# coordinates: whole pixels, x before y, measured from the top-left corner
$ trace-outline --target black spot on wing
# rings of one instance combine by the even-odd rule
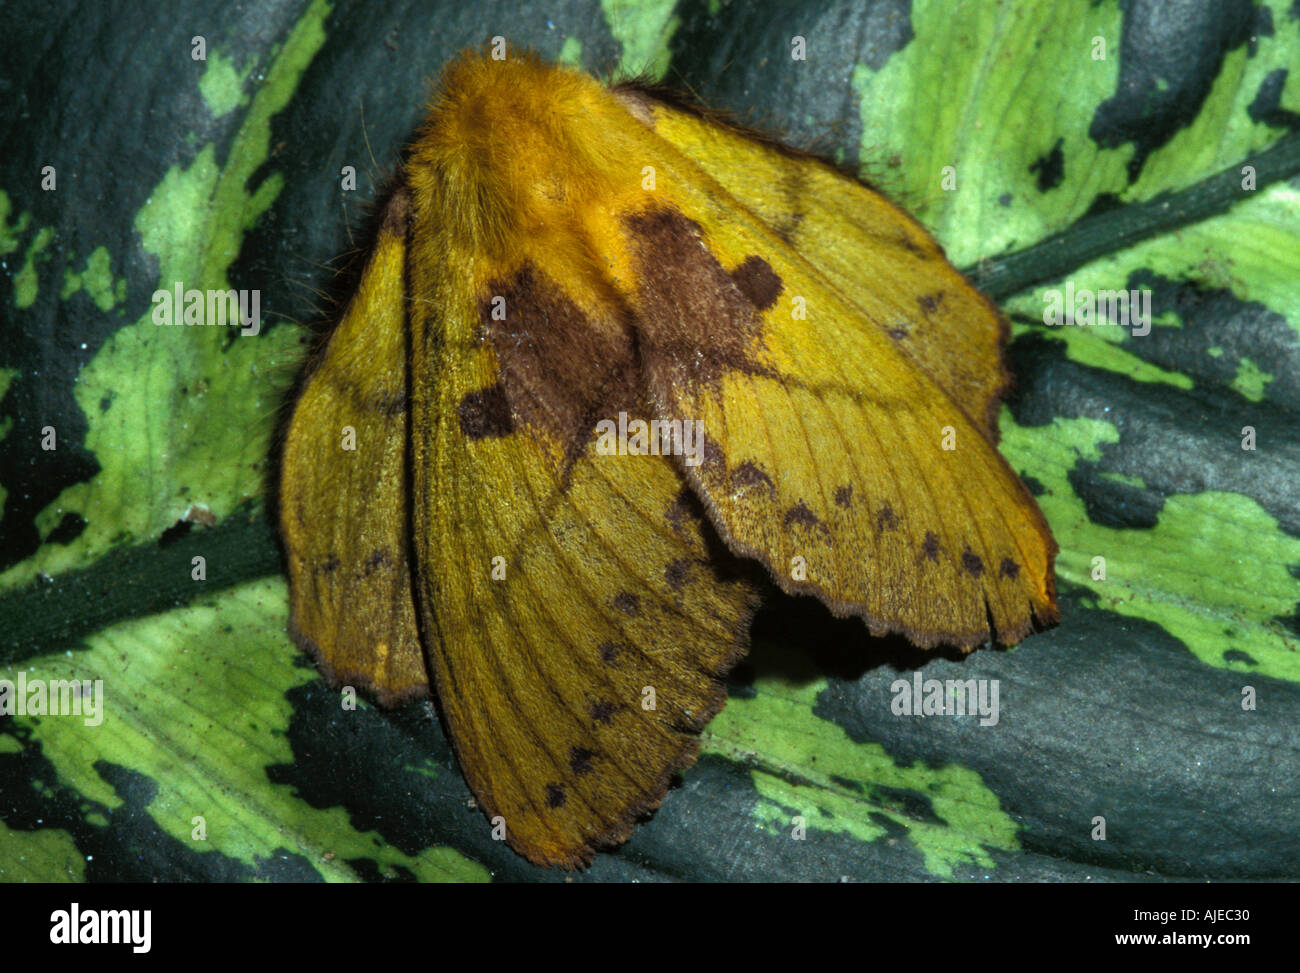
[[[731,272],[731,276],[736,285],[749,301],[760,310],[766,310],[774,306],[783,286],[781,279],[766,261],[757,256],[751,255]]]
[[[640,615],[640,606],[638,596],[630,592],[621,592],[613,599],[612,604],[615,609],[627,615],[634,617]]]
[[[478,440],[490,437],[503,437],[513,432],[514,427],[509,404],[504,389],[500,383],[465,395],[457,408],[462,431],[469,439]]]
[[[827,527],[808,506],[802,499],[786,510],[783,517],[783,526],[787,527],[796,526],[808,528],[816,528],[821,531],[827,542],[831,543],[831,532]]]
[[[783,525],[788,527],[793,524],[801,526],[823,526],[820,520],[801,499],[800,501],[785,511]]]
[[[709,438],[703,438],[701,442],[702,446],[702,466],[707,469],[721,471],[725,469],[726,458],[721,448]]]
[[[732,471],[730,479],[733,490],[741,491],[753,488],[765,488],[773,496],[775,492],[774,483],[768,474],[759,465],[752,461],[744,461]]]
[[[899,523],[899,519],[888,502],[886,502],[877,514],[876,523],[876,528],[877,532],[896,529]]]

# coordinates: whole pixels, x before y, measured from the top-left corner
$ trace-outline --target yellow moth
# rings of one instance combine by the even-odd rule
[[[535,862],[575,867],[627,837],[639,816],[662,802],[672,775],[693,763],[699,730],[725,702],[723,676],[746,650],[760,581],[819,598],[835,615],[860,617],[873,633],[900,632],[922,647],[1016,641],[1056,617],[1052,536],[1033,499],[995,448],[1006,324],[913,219],[868,187],[819,161],[636,87],[605,87],[586,75],[525,57],[500,61],[468,54],[448,67],[385,215],[358,289],[313,367],[294,412],[284,453],[281,516],[291,578],[293,634],[316,655],[329,681],[363,686],[387,704],[435,693],[456,755],[479,804],[515,849]]]

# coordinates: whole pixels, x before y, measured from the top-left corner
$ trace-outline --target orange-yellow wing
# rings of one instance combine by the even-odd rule
[[[596,455],[584,417],[629,404],[622,367],[629,349],[611,322],[584,318],[553,281],[522,270],[496,279],[492,286],[508,295],[509,316],[501,323],[481,320],[479,296],[464,281],[423,281],[415,315],[416,370],[431,380],[415,384],[413,419],[431,433],[427,447],[416,446],[414,474],[419,587],[430,638],[429,657],[443,713],[464,774],[489,819],[502,819],[510,845],[536,863],[574,866],[589,862],[596,848],[625,839],[638,816],[661,803],[673,774],[694,761],[697,732],[726,700],[721,676],[745,650],[752,597],[747,583],[725,578],[708,549],[704,524],[672,463],[664,457]],[[588,374],[552,360],[524,334],[547,325],[564,328],[549,352],[572,355]]]
[[[482,61],[454,65],[408,171],[416,201],[411,264],[414,427],[428,432],[414,441],[413,474],[418,588],[438,696],[464,774],[488,817],[504,824],[510,845],[534,862],[572,867],[590,861],[596,848],[625,839],[638,816],[661,803],[673,774],[695,760],[698,731],[726,700],[722,675],[746,649],[754,596],[749,582],[725,574],[725,550],[710,549],[710,532],[673,459],[661,455],[602,455],[592,431],[599,420],[645,412],[635,343],[595,248],[566,220],[575,200],[561,183],[571,171],[597,187],[602,177],[569,121],[608,97],[589,77],[551,72],[537,64]]]
[[[389,204],[374,250],[356,292],[313,369],[294,410],[284,449],[279,508],[291,582],[291,631],[298,643],[317,657],[332,685],[351,684],[374,692],[382,702],[394,702],[428,693],[428,677],[416,630],[408,556],[409,536],[405,474],[407,353],[403,270],[408,203],[405,191],[400,189]]]
[[[868,191],[814,162],[808,178],[846,184],[824,194],[848,208],[857,196],[869,202],[850,211],[844,238],[798,251],[788,241],[792,231],[764,220],[764,205],[732,196],[693,161],[721,149],[652,107],[656,135],[677,141],[681,155],[663,153],[655,198],[625,221],[638,290],[632,301],[651,402],[666,416],[702,421],[710,444],[700,465],[683,467],[733,552],[758,558],[786,591],[817,594],[836,614],[862,616],[874,632],[899,631],[923,647],[947,643],[969,648],[993,637],[1010,644],[1057,615],[1052,568],[1056,545],[1032,497],[996,450],[990,418],[1005,378],[1000,361],[1001,322],[995,309],[968,286],[914,222],[889,205],[868,201]],[[790,156],[755,141],[741,154],[754,192],[781,184]]]
[[[904,631],[921,645],[1016,639],[1056,614],[1051,566],[1055,548],[1037,507],[993,446],[992,407],[1003,382],[998,314],[945,265],[919,227],[888,206],[868,208],[840,242],[795,248],[798,229],[779,225],[783,202],[768,199],[783,176],[772,148],[713,148],[674,134],[650,99],[609,93],[589,78],[524,59],[467,58],[452,65],[407,169],[414,218],[409,245],[411,437],[410,448],[416,599],[429,665],[460,764],[481,805],[531,861],[574,866],[627,834],[638,814],[660,803],[672,773],[694,759],[696,731],[725,699],[720,677],[744,649],[753,588],[728,568],[732,553],[758,558],[787,590],[817,594],[837,613],[861,615],[874,631]],[[698,466],[685,457],[607,455],[595,445],[594,426],[622,417],[703,422],[708,445]],[[697,158],[715,167],[765,166],[752,188],[758,201],[739,198],[746,181],[715,179]],[[833,208],[814,216],[829,234],[837,229]]]
[[[1008,330],[998,310],[947,261],[942,249],[915,219],[881,195],[819,159],[762,140],[702,114],[658,101],[629,88],[621,94],[652,115],[656,133],[681,151],[793,251],[814,266],[827,285],[859,308],[862,324],[877,328],[933,378],[993,441],[997,442],[997,409],[1010,379],[1001,357]]]

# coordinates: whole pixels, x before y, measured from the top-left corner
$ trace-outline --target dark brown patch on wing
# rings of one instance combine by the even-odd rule
[[[754,358],[762,338],[764,323],[758,310],[705,244],[700,225],[673,209],[659,208],[629,216],[625,221],[639,272],[639,296],[636,321],[641,357],[655,372],[659,388],[685,387],[695,390],[716,388],[723,375],[733,371],[776,377],[772,371]]]
[[[613,600],[612,604],[614,608],[630,616],[638,616],[640,613],[639,597],[631,592],[620,592]]]
[[[752,461],[744,461],[731,472],[731,483],[733,490],[743,490],[753,487],[763,487],[767,489],[770,495],[775,495],[774,483],[770,477],[759,465]]]
[[[922,547],[924,554],[929,560],[937,562],[940,545],[937,535],[931,531],[927,531],[925,535]]]
[[[561,784],[555,783],[546,785],[546,806],[553,809],[561,807],[565,804],[567,797],[565,789]]]
[[[487,294],[505,296],[507,310],[506,321],[491,320],[490,297],[480,301],[480,323],[495,352],[500,370],[500,384],[516,424],[543,430],[563,445],[567,471],[594,435],[596,421],[626,412],[633,416],[648,411],[640,406],[638,365],[629,313],[623,308],[617,312],[625,321],[611,329],[609,322],[593,323],[567,296],[560,287],[531,265],[525,265],[511,279],[488,282]]]
[[[774,306],[783,288],[782,280],[765,260],[752,254],[731,272],[732,279],[745,297],[760,311],[769,309]]]
[[[886,502],[877,514],[876,523],[876,528],[877,532],[896,529],[899,523],[899,519],[888,502]]]
[[[608,724],[612,722],[613,715],[617,708],[614,703],[607,701],[594,701],[590,707],[590,715],[593,720],[602,724]]]
[[[612,665],[615,661],[620,651],[620,647],[615,643],[608,641],[604,641],[598,647],[598,652],[603,662]]]
[[[570,768],[575,775],[582,776],[592,771],[592,758],[597,755],[595,751],[581,747],[572,747],[570,754]]]
[[[458,406],[459,421],[462,432],[473,441],[491,437],[502,437],[513,433],[513,421],[509,402],[503,386],[498,384],[466,394]]]
[[[680,591],[686,582],[690,563],[689,559],[675,559],[665,567],[665,578],[670,587],[676,591]]]
[[[972,552],[968,545],[962,555],[962,562],[964,569],[973,576],[979,577],[984,572],[984,566],[981,558]]]
[[[1020,569],[1019,564],[1010,558],[1003,558],[1000,567],[1000,572],[1003,577],[1014,579],[1018,577]]]
[[[820,520],[807,506],[801,499],[784,513],[783,526],[789,526],[794,523],[803,526],[815,526],[824,527]]]
[[[725,469],[726,461],[725,455],[719,446],[706,436],[700,439],[702,456],[702,466],[711,470],[720,470]]]
[[[851,506],[853,489],[851,485],[845,485],[837,488],[834,497],[834,501],[836,505],[847,509]]]
[[[943,299],[943,294],[939,292],[934,294],[924,295],[918,298],[918,302],[923,312],[928,315],[937,311]]]

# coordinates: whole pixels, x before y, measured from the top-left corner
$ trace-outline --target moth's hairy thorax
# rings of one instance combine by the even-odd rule
[[[529,57],[500,62],[484,59],[460,62],[450,69],[411,160],[408,176],[413,193],[416,216],[452,253],[458,248],[507,269],[539,260],[572,269],[575,262],[608,267],[625,245],[609,236],[610,213],[645,200],[641,185],[643,161],[652,157],[652,132],[622,102],[590,77],[573,72],[558,72]]]

